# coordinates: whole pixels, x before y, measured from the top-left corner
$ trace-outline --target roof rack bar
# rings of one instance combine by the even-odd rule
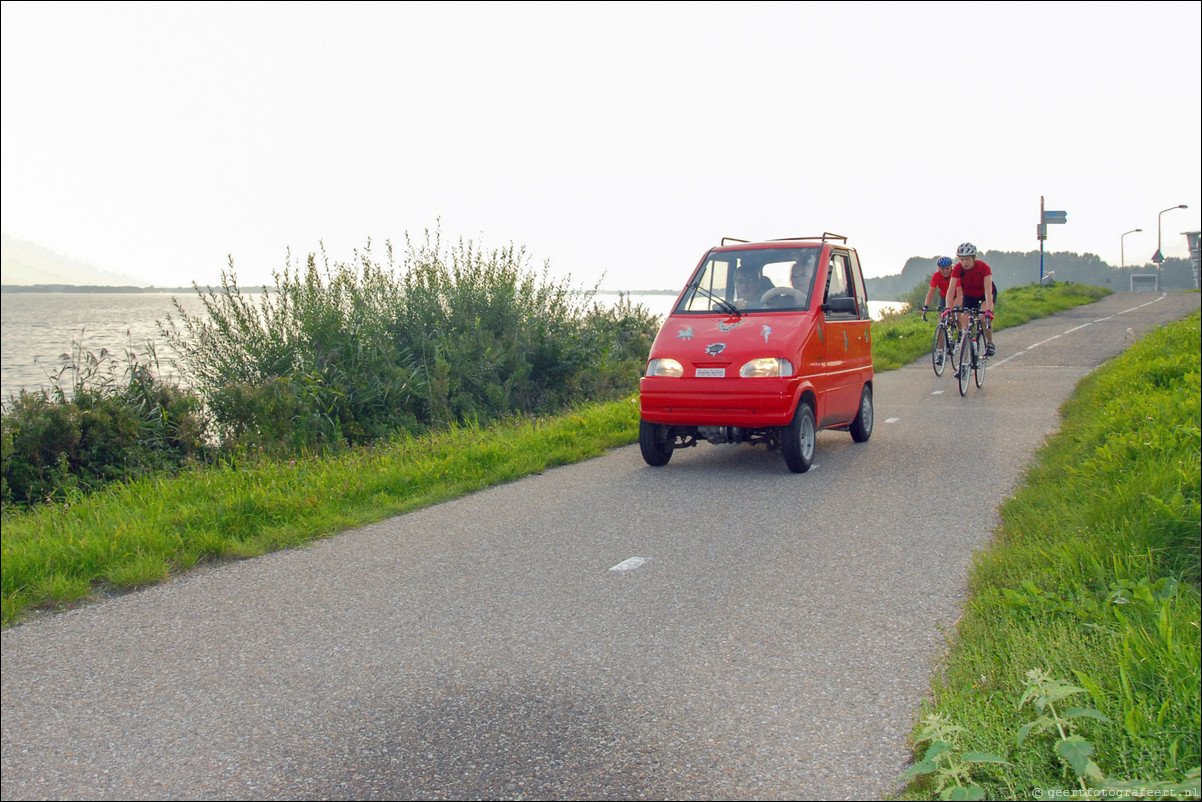
[[[764,241],[770,242],[793,241],[804,241],[815,240],[823,242],[830,240],[839,240],[846,243],[849,237],[825,231],[822,235],[779,238]],[[720,248],[728,243],[748,243],[753,241],[732,237],[722,237]]]
[[[820,240],[824,242],[829,239],[832,240],[840,240],[846,243],[849,237],[829,232],[825,232],[820,236],[809,236],[789,237],[770,240],[771,241],[813,240]]]

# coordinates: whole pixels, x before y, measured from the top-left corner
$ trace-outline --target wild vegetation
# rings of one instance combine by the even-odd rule
[[[331,262],[324,253],[310,255],[303,267],[287,264],[269,293],[243,293],[231,266],[218,288],[196,289],[205,312],[191,315],[176,299],[176,313],[160,324],[179,379],[164,382],[156,355],[126,350],[124,369],[115,355],[76,352],[65,356],[53,390],[18,394],[3,415],[3,468],[0,498],[5,508],[72,500],[109,482],[231,458],[308,456],[380,442],[400,433],[418,434],[454,425],[483,424],[516,415],[539,416],[566,409],[582,401],[612,399],[632,392],[657,328],[655,316],[621,298],[617,304],[594,304],[592,294],[529,269],[524,251],[511,247],[486,253],[467,241],[446,248],[435,233],[418,246],[408,243],[399,265],[389,245],[382,264],[367,246],[349,262]]]
[[[418,246],[408,243],[399,266],[389,243],[383,264],[375,259],[370,244],[349,262],[331,264],[325,254],[311,254],[303,269],[290,263],[275,277],[276,289],[253,302],[239,290],[231,272],[224,275],[221,290],[201,293],[205,315],[189,315],[181,305],[162,327],[167,340],[180,355],[181,375],[206,398],[222,446],[287,451],[372,443],[397,431],[417,432],[454,423],[487,422],[515,414],[540,415],[586,399],[606,399],[631,390],[658,325],[647,311],[624,302],[612,307],[592,303],[592,295],[528,269],[524,252],[512,246],[489,253],[464,240],[446,249],[435,233]]]
[[[5,511],[40,501],[76,497],[114,482],[178,468],[210,457],[206,443],[207,421],[200,396],[163,379],[154,348],[142,355],[130,349],[120,356],[102,350],[99,354],[83,351],[77,344],[71,353],[63,353],[61,366],[51,377],[53,389],[20,393],[12,398],[0,421],[0,501]]]

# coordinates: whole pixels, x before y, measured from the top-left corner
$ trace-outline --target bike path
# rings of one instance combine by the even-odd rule
[[[635,446],[288,551],[196,573],[154,588],[12,628],[2,634],[2,798],[257,799],[679,798],[700,799],[866,799],[893,791],[909,756],[905,741],[963,602],[968,566],[996,523],[996,506],[1013,489],[1031,455],[1057,426],[1057,409],[1079,379],[1149,329],[1198,309],[1198,295],[1123,295],[997,334],[998,349],[984,388],[961,399],[949,376],[935,378],[926,359],[877,377],[875,433],[868,444],[854,444],[846,433],[820,433],[814,469],[798,477],[761,448],[704,446],[677,453],[664,469],[646,467]]]

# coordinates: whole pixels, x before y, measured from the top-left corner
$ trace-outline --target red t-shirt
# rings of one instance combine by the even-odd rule
[[[936,270],[931,279],[930,286],[939,288],[940,297],[946,299],[947,291],[950,285],[951,273],[945,278],[940,271]]]
[[[991,269],[984,261],[977,259],[974,266],[971,270],[965,271],[961,263],[957,262],[952,271],[952,278],[959,278],[963,293],[966,297],[985,298],[984,277],[993,275]]]

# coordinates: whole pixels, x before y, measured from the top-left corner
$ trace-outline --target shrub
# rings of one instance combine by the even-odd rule
[[[524,250],[512,246],[486,253],[469,241],[444,250],[437,231],[417,247],[409,240],[400,266],[389,243],[383,265],[374,258],[370,243],[348,263],[331,262],[324,252],[309,255],[303,271],[289,262],[274,276],[276,287],[254,300],[239,289],[231,262],[218,290],[199,291],[206,313],[193,316],[176,301],[177,314],[159,326],[179,355],[178,369],[207,399],[225,448],[288,451],[334,448],[371,442],[396,432],[556,411],[578,401],[609,399],[633,390],[658,323],[644,308],[624,302],[608,310],[592,302],[592,293],[573,289],[567,280],[556,282],[529,269]]]
[[[23,390],[9,401],[10,409],[0,416],[0,458],[2,465],[0,496],[4,505],[26,505],[40,501],[60,499],[72,492],[92,490],[113,482],[129,479],[159,470],[172,470],[197,459],[205,459],[210,448],[208,429],[200,398],[195,393],[159,379],[153,345],[144,356],[127,349],[123,368],[106,349],[95,355],[75,344],[72,354],[62,354],[62,366],[52,377],[52,389],[33,392]]]

